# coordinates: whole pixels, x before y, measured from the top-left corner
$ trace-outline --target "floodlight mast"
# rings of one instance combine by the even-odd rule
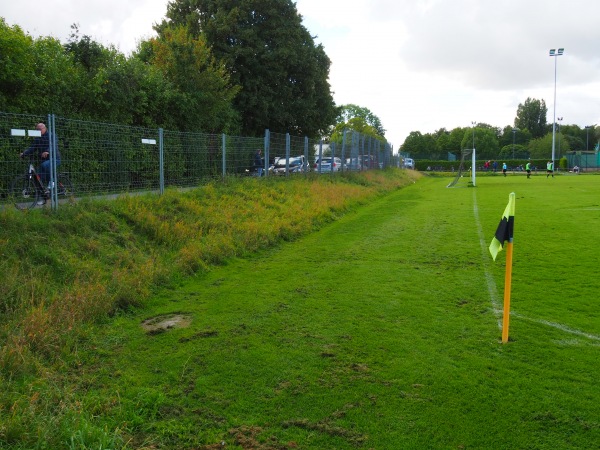
[[[559,139],[558,142],[558,155],[557,155],[560,161],[561,155],[561,146],[562,136],[560,132],[560,128],[563,118],[564,117],[559,117],[557,118],[558,124],[557,122],[558,128]]]
[[[558,50],[554,49],[550,49],[549,56],[554,57],[555,64],[554,79],[554,107],[553,120],[552,143],[552,163],[554,168],[555,153],[556,117],[556,98],[557,64],[557,57],[562,55],[564,52],[564,48],[558,48]]]

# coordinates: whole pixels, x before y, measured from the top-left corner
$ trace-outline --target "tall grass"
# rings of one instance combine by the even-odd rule
[[[236,180],[223,184],[212,184],[187,192],[169,191],[163,196],[124,196],[115,200],[90,200],[59,209],[58,214],[39,210],[24,213],[7,209],[0,214],[0,272],[2,276],[0,287],[0,343],[0,371],[8,378],[20,373],[35,373],[39,365],[38,357],[53,361],[70,334],[79,324],[101,320],[117,311],[143,305],[155,288],[175,283],[180,279],[236,256],[270,246],[283,239],[293,239],[331,221],[348,209],[386,191],[409,183],[414,174],[386,172],[333,178],[298,178],[287,180]]]
[[[599,388],[596,380],[600,322],[594,308],[597,283],[588,269],[593,264],[600,181],[596,177],[510,178],[481,177],[476,188],[445,189],[448,179],[428,178],[415,183],[386,172],[381,180],[318,180],[324,189],[298,179],[302,199],[286,183],[249,181],[242,190],[237,185],[214,186],[156,206],[159,198],[125,199],[103,232],[89,234],[93,256],[73,258],[80,265],[106,259],[109,276],[78,279],[104,287],[110,299],[121,298],[122,304],[109,303],[113,318],[99,312],[49,349],[33,349],[12,371],[5,367],[0,416],[0,442],[8,448],[238,448],[242,449],[403,448],[593,448],[600,439]],[[512,190],[517,193],[511,342],[502,346],[498,323],[504,272],[502,257],[493,264],[486,249]],[[205,254],[196,276],[181,256],[190,239],[206,239],[214,236],[215,260]],[[159,333],[148,333],[139,325],[146,319],[178,313],[190,316],[191,326]],[[327,202],[330,184],[350,184],[358,200],[339,203],[339,194]],[[235,209],[198,217],[211,198],[240,203]],[[20,326],[24,311],[50,311],[52,303],[33,302],[21,310],[13,307],[12,323]],[[319,192],[312,221],[303,219],[303,199],[312,188]],[[133,276],[138,263],[153,260],[138,272],[163,289],[150,288]],[[113,238],[118,242],[126,255],[115,255],[106,248]],[[115,269],[125,279],[128,289],[112,284]],[[195,213],[181,214],[182,203],[191,198]],[[261,241],[262,230],[280,233],[276,239]],[[139,290],[139,309],[126,300]],[[266,221],[251,226],[260,210]],[[411,186],[391,192],[405,181]],[[153,203],[152,208],[140,209],[144,202]],[[164,221],[146,211],[153,208]],[[188,234],[190,227],[203,232]]]

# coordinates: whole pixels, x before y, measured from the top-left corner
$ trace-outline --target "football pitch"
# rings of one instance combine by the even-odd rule
[[[446,188],[450,178],[426,177],[411,186],[385,196],[350,213],[314,234],[246,259],[235,260],[155,298],[144,314],[149,317],[183,311],[192,318],[190,326],[151,336],[139,332],[140,317],[116,318],[106,353],[111,368],[119,367],[119,380],[106,381],[104,390],[89,395],[104,397],[118,391],[121,404],[133,404],[141,398],[154,400],[142,406],[157,412],[143,419],[143,428],[161,442],[210,448],[224,441],[230,448],[375,449],[577,449],[598,448],[600,441],[600,321],[597,268],[600,231],[600,176],[590,176],[541,176],[480,176],[474,189],[461,182],[454,188]],[[516,194],[510,333],[508,344],[500,343],[505,265],[504,250],[494,263],[487,249],[512,191]]]

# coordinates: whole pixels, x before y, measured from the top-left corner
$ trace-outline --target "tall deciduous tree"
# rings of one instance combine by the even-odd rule
[[[528,146],[528,150],[532,159],[550,159],[552,154],[552,133],[549,133],[539,138],[533,139],[529,142]]]
[[[46,114],[50,111],[58,113],[64,113],[70,110],[70,90],[73,67],[70,57],[66,55],[61,44],[58,40],[49,37],[34,39],[17,26],[9,27],[1,17],[0,20],[0,110],[15,112],[24,112],[36,114]]]
[[[345,104],[340,107],[338,116],[336,120],[337,124],[350,122],[354,118],[362,118],[366,124],[372,127],[376,132],[379,137],[384,138],[386,130],[384,129],[380,118],[368,109],[369,108],[359,106],[354,104]]]
[[[437,148],[436,142],[434,138],[431,134],[427,134],[423,135],[420,131],[412,131],[401,146],[400,151],[416,159],[439,159],[439,151]]]
[[[547,131],[547,108],[544,100],[533,99],[528,97],[524,103],[518,105],[517,113],[514,124],[516,128],[529,130],[533,138],[539,138],[544,136]]]
[[[194,37],[203,35],[216,58],[224,62],[231,74],[232,82],[243,88],[233,101],[242,118],[242,133],[249,135],[261,136],[266,128],[276,132],[288,132],[315,137],[325,134],[329,127],[335,123],[336,110],[328,79],[330,61],[321,45],[315,45],[312,37],[302,24],[302,20],[292,0],[174,0],[168,4],[167,19],[155,27],[160,36],[171,25],[186,25]]]
[[[231,85],[229,75],[224,66],[216,62],[202,35],[196,38],[191,36],[185,26],[176,26],[172,28],[167,27],[162,30],[161,36],[142,44],[140,58],[148,61],[156,68],[162,71],[167,80],[174,85],[178,92],[179,104],[171,113],[178,117],[183,129],[207,131],[211,132],[230,131],[237,121],[237,116],[231,106],[233,99],[240,87]]]
[[[493,159],[498,155],[499,149],[498,139],[497,135],[498,131],[497,129],[486,124],[477,124],[474,130],[472,129],[465,129],[461,146],[462,149],[473,148],[473,141],[474,141],[476,152],[476,157],[479,159]]]

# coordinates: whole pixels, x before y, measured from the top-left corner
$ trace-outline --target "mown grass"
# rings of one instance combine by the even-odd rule
[[[142,306],[156,289],[173,286],[186,277],[223,263],[233,256],[242,256],[310,232],[335,219],[360,204],[384,192],[403,186],[414,178],[411,173],[373,172],[334,178],[278,180],[240,180],[210,185],[187,192],[168,191],[164,196],[125,196],[116,200],[83,202],[71,207],[61,207],[58,214],[38,210],[24,213],[7,208],[0,213],[0,313],[0,371],[3,380],[17,392],[4,391],[1,410],[0,442],[23,442],[26,449],[33,442],[58,442],[82,427],[57,427],[55,421],[61,422],[75,412],[63,386],[53,389],[70,369],[73,360],[86,345],[88,325],[105,322],[110,316]],[[41,380],[33,391],[32,380]]]
[[[600,218],[600,178],[591,176],[533,177],[515,177],[479,177],[477,188],[445,189],[448,179],[428,178],[335,216],[339,219],[316,232],[278,246],[266,245],[257,252],[246,251],[230,254],[183,283],[183,277],[146,297],[142,308],[121,309],[106,323],[83,325],[72,338],[72,346],[36,376],[13,375],[3,396],[4,441],[11,432],[10,448],[66,448],[241,448],[246,449],[339,448],[528,448],[543,449],[594,448],[600,440],[600,388],[596,382],[600,325],[596,305],[597,282],[594,277],[596,223]],[[502,346],[498,324],[504,275],[503,252],[494,264],[486,251],[511,191],[517,194],[512,303],[511,342]],[[190,327],[149,334],[140,325],[146,319],[179,313],[191,317]],[[165,253],[178,239],[158,246]]]

